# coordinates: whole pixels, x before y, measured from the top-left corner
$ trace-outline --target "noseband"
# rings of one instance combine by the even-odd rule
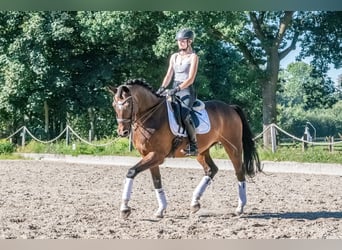
[[[128,123],[128,122],[132,123],[133,111],[133,100],[131,103],[131,117],[129,118],[120,118],[116,117],[117,122]],[[115,104],[119,110],[123,109],[123,106],[128,100],[133,99],[132,96],[130,96],[128,97],[122,101],[119,101],[116,103]]]

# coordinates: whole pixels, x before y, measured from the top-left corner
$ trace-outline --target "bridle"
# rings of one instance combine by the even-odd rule
[[[131,103],[131,117],[129,118],[118,118],[117,114],[116,117],[117,122],[127,123],[128,122],[132,122],[133,110],[133,101]],[[126,98],[122,101],[115,102],[114,100],[113,104],[118,107],[119,110],[123,109],[123,105],[131,99],[133,100],[133,99],[132,96],[130,96]]]
[[[143,124],[148,118],[152,116],[152,115],[166,100],[166,98],[163,99],[163,101],[159,102],[155,105],[148,109],[144,111],[144,114],[138,118],[134,117],[137,114],[134,114],[134,105],[133,98],[131,95],[123,100],[116,103],[115,102],[115,106],[118,106],[118,109],[122,109],[123,105],[130,100],[131,111],[131,115],[130,118],[118,118],[116,115],[116,118],[117,122],[128,123],[129,123],[129,127],[133,127],[133,125],[139,123]]]

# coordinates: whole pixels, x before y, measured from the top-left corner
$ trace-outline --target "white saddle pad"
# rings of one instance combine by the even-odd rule
[[[195,129],[197,134],[204,134],[209,132],[210,130],[210,121],[206,110],[205,108],[195,112],[199,120],[199,124]],[[178,136],[187,137],[187,134],[184,128],[180,128],[175,119],[175,116],[171,106],[171,102],[170,101],[166,101],[167,105],[168,115],[169,125],[171,130],[173,134]]]

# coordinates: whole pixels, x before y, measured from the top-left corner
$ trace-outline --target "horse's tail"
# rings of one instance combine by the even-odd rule
[[[233,109],[237,112],[241,119],[243,128],[242,138],[243,144],[243,165],[244,169],[248,176],[253,177],[257,171],[261,172],[262,170],[258,153],[256,147],[255,142],[253,139],[253,135],[245,115],[243,111],[240,107],[236,105],[232,105]]]

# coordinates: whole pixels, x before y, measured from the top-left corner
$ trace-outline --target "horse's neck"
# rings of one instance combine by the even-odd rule
[[[150,96],[146,95],[138,100],[145,100],[142,102],[137,102],[137,106],[139,106],[139,109],[135,117],[135,123],[133,132],[133,136],[137,141],[133,142],[138,149],[139,147],[139,142],[149,140],[161,127],[167,114],[166,105],[163,106],[165,99],[159,98],[154,95],[151,99]],[[150,98],[149,100],[146,99]]]
[[[137,96],[137,101],[138,107],[137,112],[137,116],[146,116],[146,113],[153,112],[154,109],[159,108],[157,107],[162,104],[160,103],[164,100],[162,99],[157,97],[149,93],[149,94]]]

